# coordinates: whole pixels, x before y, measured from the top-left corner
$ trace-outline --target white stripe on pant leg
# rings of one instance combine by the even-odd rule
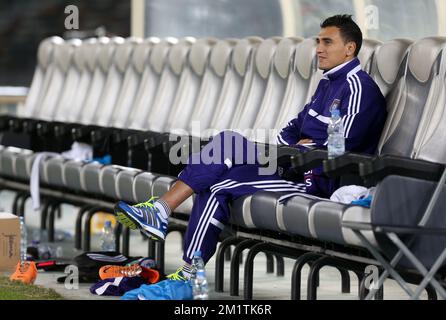
[[[208,211],[210,206],[211,206],[214,199],[214,197],[212,193],[211,195],[207,201],[205,207],[198,220],[197,225],[195,229],[195,231],[192,237],[191,241],[187,250],[188,255],[189,255],[189,251],[192,246],[192,244],[196,241],[196,237],[199,230],[202,228],[203,222],[205,219],[206,212]]]
[[[231,179],[227,179],[211,186],[210,189],[215,188],[213,187],[217,186],[228,183],[228,182],[232,181]]]
[[[197,245],[202,234],[204,229],[206,229],[206,225],[207,225],[209,220],[208,216],[212,216],[211,213],[215,211],[218,205],[218,203],[213,194],[208,200],[209,205],[207,209],[208,210],[203,211],[202,218],[202,222],[199,228],[197,225],[197,227],[190,242],[186,252],[188,257],[192,257],[195,252],[196,251],[198,246]]]
[[[211,191],[214,193],[218,192],[220,190],[224,187],[225,188],[228,186],[235,185],[233,184],[242,185],[248,185],[246,186],[258,185],[260,186],[266,184],[273,184],[283,186],[283,185],[292,186],[296,185],[296,183],[295,183],[281,179],[278,179],[274,180],[255,181],[245,182],[237,182],[233,180],[227,180],[232,182],[222,186],[224,185],[220,186],[215,185],[211,187]]]
[[[262,186],[262,184],[270,184],[272,183],[277,185],[278,186],[289,187],[294,185],[293,183],[283,180],[270,180],[264,181],[258,182],[260,181],[242,182],[238,182],[231,180],[233,182],[226,185],[223,185],[212,190],[211,190],[214,194],[218,192],[223,189],[230,189],[241,186],[249,186],[256,187],[257,184],[260,189]],[[283,181],[282,183],[280,182]]]
[[[287,184],[267,184],[263,185],[254,185],[254,187],[259,188],[294,188],[298,187],[298,186]]]
[[[199,242],[197,247],[197,251],[200,247],[201,248],[204,238],[208,230],[209,226],[210,224],[211,226],[211,221],[215,212],[217,209],[219,205],[218,201],[216,206],[214,210],[211,212],[209,216],[208,223],[206,224],[203,232],[199,238]]]
[[[245,186],[248,184],[246,183],[239,183],[237,184],[231,185],[227,187],[222,187],[215,189],[217,190],[212,193],[216,193],[224,189],[226,189],[224,190],[233,189],[241,186]],[[292,189],[293,191],[297,190],[301,191],[300,187],[296,187],[292,185],[288,184],[284,184],[280,185],[278,184],[276,188],[294,188]],[[258,185],[250,184],[250,186],[251,186],[258,189],[263,190],[265,189],[264,185]]]
[[[194,234],[193,234],[186,252],[188,256],[193,255],[196,251],[192,251],[195,246],[196,242],[197,244],[197,239],[201,233],[201,229],[202,231],[206,223],[207,217],[209,213],[209,211],[212,211],[217,201],[215,198],[214,194],[211,194],[211,195],[206,203],[205,209],[203,211],[200,216],[199,223],[198,221],[197,226],[195,229]]]
[[[282,184],[295,185],[296,183],[289,181],[281,179],[276,179],[278,180],[271,180],[257,181],[245,182],[245,184],[249,185],[253,185],[253,184],[257,185],[268,184]]]
[[[273,189],[263,189],[263,191],[280,192],[290,191],[291,192],[301,191],[301,189],[287,188],[275,188]]]
[[[212,218],[210,222],[212,224],[218,228],[222,230],[225,228],[225,225],[218,220],[214,218]]]
[[[209,188],[212,193],[214,189],[220,186],[225,185],[232,184],[236,183],[236,182],[230,179],[226,179],[228,180],[224,180],[224,181],[213,185]]]

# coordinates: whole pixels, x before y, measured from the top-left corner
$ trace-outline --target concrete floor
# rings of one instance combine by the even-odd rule
[[[253,299],[272,300],[290,300],[291,284],[291,272],[295,261],[285,258],[285,275],[280,277],[275,274],[266,274],[266,258],[264,254],[259,254],[256,258],[255,262],[253,294]],[[351,293],[341,293],[341,280],[339,272],[335,269],[330,267],[324,267],[320,274],[320,285],[318,291],[318,300],[357,300],[358,282],[354,274],[350,272],[351,284]],[[54,289],[67,299],[86,300],[93,300],[120,299],[116,297],[105,297],[94,295],[89,292],[90,284],[79,284],[79,288],[69,290],[62,284],[57,283],[56,279],[64,274],[60,272],[39,272],[35,284]],[[65,234],[65,239],[52,244],[54,248],[61,247],[63,251],[63,258],[69,259],[81,253],[83,253],[74,249],[72,234],[73,236],[76,208],[64,204],[62,217],[55,222],[56,230]],[[210,299],[217,300],[241,300],[243,293],[243,264],[240,270],[239,292],[241,296],[230,296],[229,291],[229,262],[225,262],[224,293],[218,293],[214,291],[215,258],[211,258],[206,268],[210,292]],[[175,271],[182,263],[181,239],[179,233],[173,232],[166,238],[166,253],[165,257],[167,274]],[[138,232],[132,232],[130,243],[130,256],[147,256],[147,243]],[[407,299],[406,295],[393,279],[385,282],[384,296],[385,300]],[[38,212],[32,212],[29,200],[26,208],[26,219],[29,240],[34,230],[38,229],[40,216]],[[4,190],[0,195],[0,207],[5,211],[10,211],[13,193]],[[302,275],[301,299],[306,299],[306,281],[309,268],[305,266]],[[99,235],[92,235],[92,250],[99,250]],[[426,299],[427,295],[423,294],[422,299]]]

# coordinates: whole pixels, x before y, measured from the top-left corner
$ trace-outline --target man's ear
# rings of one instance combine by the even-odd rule
[[[348,42],[346,46],[347,48],[347,56],[353,56],[356,50],[356,43],[353,41],[349,41],[351,42]]]

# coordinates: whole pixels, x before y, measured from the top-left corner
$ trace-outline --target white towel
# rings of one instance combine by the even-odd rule
[[[30,178],[30,191],[32,202],[32,206],[34,211],[39,210],[40,206],[40,162],[45,158],[52,156],[61,156],[57,153],[47,152],[40,152],[42,153],[37,153],[32,166]]]
[[[62,153],[61,154],[49,152],[45,152],[37,153],[34,161],[32,166],[30,180],[30,191],[32,202],[33,210],[35,211],[39,210],[40,206],[40,162],[44,159],[48,157],[62,157],[66,159],[73,159],[82,161],[87,160],[91,160],[93,155],[92,147],[89,145],[84,143],[74,142],[70,150]]]
[[[353,201],[361,199],[370,196],[368,195],[373,195],[375,187],[368,189],[362,186],[352,185],[347,185],[349,186],[344,186],[338,189],[334,192],[330,198],[330,200],[341,203],[348,204],[352,202]]]

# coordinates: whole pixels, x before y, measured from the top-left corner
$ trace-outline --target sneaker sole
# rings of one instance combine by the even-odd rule
[[[162,238],[158,236],[158,235],[147,230],[141,224],[141,223],[129,215],[123,210],[119,207],[119,204],[116,204],[114,208],[117,218],[118,221],[125,226],[133,230],[140,229],[141,233],[142,232],[148,237],[152,240],[159,241],[163,241],[166,240]]]

